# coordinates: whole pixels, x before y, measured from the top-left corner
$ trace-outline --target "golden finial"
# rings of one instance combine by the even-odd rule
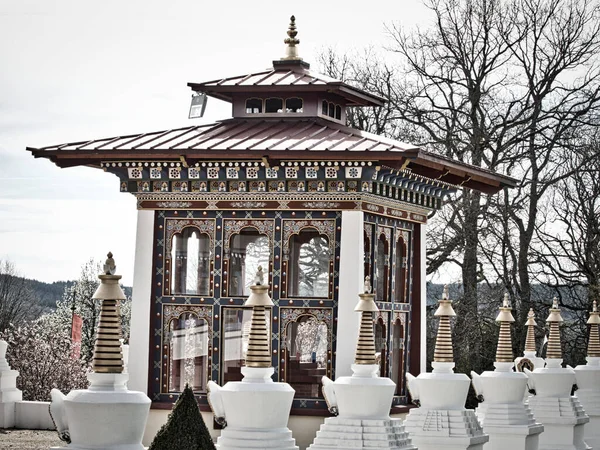
[[[97,332],[92,359],[92,370],[97,373],[123,373],[123,359],[120,339],[121,335],[121,319],[118,301],[126,298],[119,284],[120,275],[115,275],[116,265],[111,252],[109,252],[103,268],[103,273],[99,275],[100,284],[91,298],[102,301]]]
[[[528,314],[528,319],[525,325],[528,327],[527,332],[525,347],[525,352],[536,352],[535,329],[536,324],[535,317],[535,313],[531,307]]]
[[[359,294],[359,301],[354,310],[361,312],[361,322],[355,357],[355,364],[364,364],[372,365],[376,364],[376,354],[373,330],[374,312],[380,311],[374,301],[374,296],[371,292],[370,278],[368,275],[365,279],[363,293]]]
[[[295,23],[295,16],[291,15],[289,27],[287,32],[288,36],[284,41],[286,45],[286,49],[285,56],[281,59],[286,60],[301,60],[298,54],[298,50],[296,46],[300,43],[300,40],[296,38],[297,34],[298,34]]]
[[[600,336],[599,331],[600,317],[600,313],[597,309],[597,303],[594,299],[593,305],[593,309],[587,322],[590,326],[590,332],[589,336],[587,356],[590,357],[600,357]]]
[[[554,296],[552,307],[546,322],[550,324],[550,329],[546,357],[550,359],[562,359],[561,339],[559,325],[563,320],[560,314],[560,310],[558,306],[558,298]]]
[[[440,318],[436,340],[436,344],[434,354],[434,362],[453,362],[453,351],[451,330],[450,323],[450,317],[457,316],[452,307],[448,292],[448,287],[446,284],[443,291],[442,298],[439,302],[439,306],[434,315],[436,317]]]
[[[264,275],[262,266],[259,266],[252,285],[250,285],[251,293],[244,305],[253,307],[249,335],[248,348],[246,358],[246,367],[260,367],[265,368],[272,367],[271,352],[271,344],[269,332],[266,321],[265,307],[274,305],[268,293],[269,285],[264,283]]]
[[[503,304],[500,308],[500,312],[496,319],[496,321],[500,323],[500,330],[496,356],[496,362],[512,362],[513,360],[511,334],[511,323],[514,322],[514,317],[512,316],[510,303],[509,294],[505,292]]]

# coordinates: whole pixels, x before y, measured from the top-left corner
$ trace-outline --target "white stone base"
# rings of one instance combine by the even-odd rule
[[[100,450],[108,448],[104,446],[96,446],[92,445],[88,446],[79,445],[75,446],[75,445],[70,444],[63,447],[50,447],[50,450]],[[130,445],[111,446],[109,450],[145,450],[146,448],[140,444],[134,444]]]
[[[473,410],[439,410],[416,408],[411,410],[405,422],[405,429],[409,434],[413,444],[420,450],[483,450],[483,445],[488,442],[489,436],[484,433]]]
[[[540,434],[539,445],[539,450],[591,450],[584,440],[584,425],[589,422],[589,418],[586,414],[577,398],[573,396],[556,398],[557,397],[549,397],[531,396],[529,399],[529,405],[537,420],[544,424],[544,433]]]
[[[18,371],[9,369],[7,364],[3,364],[7,367],[0,367],[0,428],[11,428],[15,426],[15,420],[16,402],[22,401],[22,392],[16,388],[16,379],[19,374]]]
[[[489,436],[489,441],[485,446],[485,450],[503,450],[507,449],[524,450],[538,450],[539,435],[544,431],[544,426],[536,422],[528,405],[522,404],[495,404],[483,402],[476,410],[476,414],[483,426],[483,432]]]
[[[584,437],[585,442],[594,449],[600,449],[600,389],[580,389],[576,391],[576,396],[590,419],[590,422],[585,426]]]
[[[216,448],[219,450],[234,450],[257,449],[282,450],[298,450],[298,446],[296,446],[290,430],[286,428],[262,430],[256,429],[236,429],[228,426],[222,431],[220,436],[217,441]]]
[[[335,417],[326,418],[312,445],[307,448],[311,450],[325,450],[329,449],[348,450],[371,449],[408,450],[416,450],[402,424],[402,420],[396,419],[370,420],[350,419]]]
[[[600,416],[590,416],[590,422],[584,426],[584,440],[586,444],[594,449],[600,449]]]

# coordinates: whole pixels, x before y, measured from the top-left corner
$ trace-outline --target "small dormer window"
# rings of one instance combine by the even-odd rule
[[[323,100],[322,103],[322,112],[321,110],[322,115],[328,115],[328,102],[325,100]]]
[[[251,98],[246,100],[246,113],[249,114],[253,114],[262,113],[263,109],[263,103],[262,99],[258,98]]]
[[[340,105],[336,105],[335,108],[335,119],[340,120],[341,120],[341,111],[342,109]]]
[[[265,112],[268,113],[279,113],[283,112],[283,99],[279,98],[267,98],[265,102]]]
[[[341,121],[342,119],[342,106],[338,104],[324,100],[323,99],[321,107],[321,116],[325,116]]]
[[[297,97],[293,97],[291,98],[286,99],[286,113],[302,113],[303,111],[303,100]]]

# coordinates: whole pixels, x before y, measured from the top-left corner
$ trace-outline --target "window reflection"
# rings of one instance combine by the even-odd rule
[[[195,391],[206,391],[208,364],[208,343],[209,336],[207,321],[199,319],[192,313],[184,313],[176,319],[172,320],[169,326],[169,392],[182,392],[187,384]]]
[[[328,297],[329,291],[329,267],[330,255],[328,239],[320,234],[316,229],[305,228],[290,238],[290,255],[288,284],[290,296],[315,297]]]
[[[296,321],[288,323],[286,331],[286,339],[284,345],[286,360],[285,380],[296,390],[295,396],[301,398],[311,398],[322,397],[320,386],[322,376],[327,375],[327,368],[328,330],[326,324],[309,315],[302,315]]]
[[[228,291],[230,296],[248,296],[250,293],[250,286],[260,265],[268,272],[270,256],[269,240],[266,236],[262,235],[254,228],[246,228],[231,237],[229,267],[229,282]]]
[[[172,239],[171,258],[172,264],[171,289],[171,293],[176,294],[205,295],[209,295],[210,287],[210,241],[209,236],[203,233],[199,233],[196,229],[189,227],[183,230],[181,234],[174,235]]]

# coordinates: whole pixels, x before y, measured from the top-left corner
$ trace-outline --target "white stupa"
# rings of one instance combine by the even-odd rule
[[[373,449],[416,450],[405,431],[401,419],[391,419],[389,415],[395,389],[395,384],[391,379],[379,377],[377,371],[379,367],[376,362],[375,345],[373,330],[373,314],[378,311],[372,292],[368,275],[365,280],[364,293],[359,294],[360,299],[354,311],[361,311],[361,324],[355,356],[355,362],[351,367],[354,374],[350,377],[340,377],[334,382],[327,377],[323,376],[323,392],[330,411],[340,415],[326,418],[309,450],[326,450],[330,449],[347,450]]]
[[[126,386],[128,374],[123,372],[123,358],[120,339],[121,335],[121,323],[118,302],[126,298],[119,284],[120,275],[115,275],[116,266],[110,252],[104,268],[104,273],[99,275],[100,284],[92,298],[102,302],[98,328],[93,355],[92,372],[88,374],[89,388],[85,390],[73,390],[66,397],[56,389],[51,391],[52,401],[50,410],[61,439],[71,442],[65,447],[52,447],[52,449],[88,450],[93,449],[120,450],[143,450],[142,439],[150,407],[150,400],[143,392],[129,391]]]
[[[408,388],[413,400],[420,402],[420,407],[411,410],[405,422],[405,428],[409,433],[414,444],[421,450],[482,450],[485,443],[489,441],[489,436],[484,433],[473,410],[465,409],[465,404],[470,384],[470,380],[467,375],[453,372],[454,366],[450,318],[456,315],[449,299],[447,285],[434,316],[440,317],[435,349],[432,373],[422,373],[416,378],[407,372]]]
[[[522,372],[524,368],[526,368],[531,371],[538,368],[543,368],[545,364],[544,359],[537,356],[536,351],[535,329],[536,323],[533,308],[530,308],[527,321],[525,324],[527,327],[527,332],[524,353],[522,357],[517,357],[514,361],[516,369]]]
[[[596,449],[600,449],[600,342],[599,335],[600,313],[597,309],[597,304],[595,300],[593,303],[593,309],[587,322],[590,326],[590,330],[587,355],[587,364],[578,366],[574,369],[578,388],[575,395],[579,400],[590,420],[584,429],[584,438],[586,443]]]
[[[539,450],[587,450],[591,449],[584,440],[584,425],[589,422],[589,418],[586,414],[577,397],[571,395],[572,388],[576,381],[574,369],[562,367],[562,354],[559,324],[563,321],[558,306],[558,299],[554,298],[552,307],[547,321],[550,325],[550,331],[547,349],[546,368],[537,368],[532,372],[527,369],[523,369],[529,378],[528,385],[536,394],[529,397],[529,405],[537,420],[541,421],[544,426],[544,433],[540,434]]]
[[[496,356],[495,371],[487,371],[479,375],[472,371],[472,383],[477,395],[484,399],[477,409],[476,413],[483,428],[484,433],[489,435],[490,439],[485,446],[485,450],[537,450],[539,438],[544,429],[543,424],[537,423],[529,407],[523,400],[527,387],[528,376],[521,372],[513,372],[513,359],[511,333],[511,324],[514,320],[511,310],[508,294],[506,294],[496,321],[500,323],[500,330]]]
[[[295,391],[289,384],[272,381],[274,371],[271,358],[270,334],[266,323],[265,308],[274,305],[268,294],[269,285],[265,284],[262,269],[260,265],[254,282],[250,287],[252,292],[244,305],[253,307],[246,363],[241,370],[244,377],[241,382],[229,382],[221,387],[211,380],[208,384],[208,401],[218,421],[226,425],[217,441],[216,449],[223,450],[267,449],[272,450],[298,450],[291,432],[287,427],[289,417]]]

